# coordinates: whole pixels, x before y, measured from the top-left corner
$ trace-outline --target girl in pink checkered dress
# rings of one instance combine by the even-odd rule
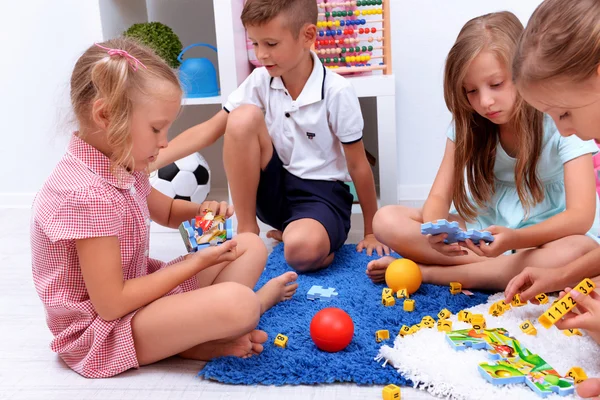
[[[47,180],[35,199],[31,227],[33,281],[45,308],[48,325],[54,337],[50,346],[69,367],[85,377],[96,378],[107,377],[175,355],[202,361],[229,355],[247,357],[261,353],[267,334],[255,329],[261,314],[280,301],[291,298],[297,288],[295,272],[288,272],[268,282],[256,294],[252,290],[265,266],[268,251],[255,234],[240,234],[235,239],[167,263],[148,258],[150,221],[174,228],[206,209],[230,217],[233,211],[226,203],[206,202],[201,205],[169,198],[151,187],[148,180],[148,170],[161,148],[167,147],[167,132],[180,110],[182,92],[175,73],[150,50],[129,39],[115,39],[89,47],[77,61],[71,79],[71,100],[80,129],[72,135],[67,151]]]

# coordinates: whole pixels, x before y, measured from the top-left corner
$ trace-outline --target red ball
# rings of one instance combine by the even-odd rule
[[[310,327],[310,334],[313,341],[318,348],[324,351],[331,352],[337,352],[346,348],[352,340],[354,332],[354,325],[351,317],[344,311],[338,308],[326,308],[316,313],[311,322]]]

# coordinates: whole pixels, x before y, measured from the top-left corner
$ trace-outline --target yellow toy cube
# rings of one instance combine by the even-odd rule
[[[383,305],[387,307],[396,305],[395,304],[395,300],[394,297],[390,296],[387,297],[382,300],[383,304]]]
[[[527,320],[520,325],[520,329],[525,333],[529,335],[537,335],[537,330],[529,320]]]
[[[387,330],[379,330],[377,331],[376,332],[376,342],[379,343],[384,340],[390,339],[389,338],[389,331]]]
[[[409,298],[408,290],[406,289],[401,289],[396,292],[397,298]]]
[[[511,305],[514,307],[520,307],[525,305],[526,303],[527,302],[523,303],[522,301],[519,294],[515,294],[511,302]]]
[[[437,315],[440,320],[448,319],[453,314],[447,309],[443,309]]]
[[[486,325],[485,319],[484,318],[482,314],[474,314],[469,318],[469,322],[475,330],[480,330],[485,329]]]
[[[410,312],[414,311],[415,307],[415,300],[410,299],[406,299],[405,301],[404,299],[403,307],[404,311]]]
[[[541,293],[534,297],[538,300],[538,301],[540,304],[544,304],[548,303],[549,299],[547,295],[545,293]]]
[[[450,291],[452,295],[455,295],[461,292],[462,290],[462,286],[460,283],[456,282],[450,282]]]
[[[464,322],[468,322],[470,317],[471,317],[471,312],[465,310],[461,310],[458,314],[458,320]]]
[[[382,399],[385,400],[399,400],[401,399],[401,395],[400,388],[395,385],[392,384],[385,386],[382,392]]]
[[[421,324],[423,327],[431,329],[434,328],[435,324],[435,320],[431,319],[426,319],[422,321]]]
[[[399,333],[400,336],[405,337],[403,336],[408,335],[412,334],[411,329],[409,326],[403,325],[400,330]]]
[[[448,320],[445,319],[445,320],[440,319],[437,323],[437,327],[438,331],[442,331],[449,332],[452,330],[452,321]]]
[[[569,329],[561,331],[567,336],[575,336],[575,335],[579,336],[583,336],[581,332],[581,331],[577,330],[579,329],[573,328],[575,329]]]
[[[393,296],[393,292],[392,289],[388,288],[383,288],[382,291],[382,304],[385,297]]]
[[[282,334],[277,334],[274,341],[275,346],[282,348],[286,348],[287,343],[288,341],[288,337]]]
[[[576,384],[578,384],[586,380],[587,376],[583,369],[580,367],[574,367],[569,370],[565,376],[566,377],[572,378]]]

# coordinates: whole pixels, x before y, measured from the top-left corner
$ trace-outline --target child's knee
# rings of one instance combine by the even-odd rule
[[[234,282],[225,282],[218,285],[221,290],[214,300],[221,310],[223,323],[231,327],[235,327],[242,331],[248,331],[252,330],[258,325],[261,309],[261,305],[258,296],[247,286]]]
[[[257,130],[251,129],[260,125],[258,124],[265,124],[263,112],[256,106],[248,104],[244,104],[231,111],[227,121],[226,135],[245,138],[249,135],[255,134]]]
[[[398,219],[404,216],[408,216],[409,208],[403,206],[393,205],[389,205],[381,208],[377,211],[373,219],[373,229],[374,233],[378,239],[388,236],[392,232],[397,231],[399,226]]]
[[[253,259],[257,261],[256,264],[260,266],[262,271],[266,262],[268,255],[267,247],[261,238],[257,235],[253,233],[246,232],[235,235],[235,239],[238,244],[238,248],[242,248],[252,253]]]
[[[292,268],[298,272],[307,272],[322,268],[321,267],[324,260],[329,254],[329,237],[326,238],[326,243],[316,238],[310,238],[302,237],[292,238],[286,237],[284,248],[284,254],[286,261]]]

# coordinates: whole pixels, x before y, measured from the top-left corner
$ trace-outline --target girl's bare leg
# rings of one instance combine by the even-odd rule
[[[376,213],[373,223],[373,227],[376,238],[381,242],[403,256],[420,264],[435,265],[457,265],[478,262],[486,259],[470,252],[464,256],[445,256],[430,246],[427,236],[421,234],[421,225],[423,221],[422,210],[401,206],[385,206]],[[386,268],[394,258],[389,256],[372,261],[368,264],[366,274],[375,282],[383,282]],[[458,221],[461,228],[465,229],[465,221],[456,215],[450,213],[447,218],[450,221]]]
[[[493,290],[504,290],[510,280],[528,266],[550,268],[562,266],[597,248],[598,244],[592,239],[583,235],[574,235],[559,239],[536,248],[523,250],[511,255],[503,255],[480,262],[451,266],[437,265],[439,266],[425,265],[421,267],[424,283],[430,283],[442,285],[448,285],[451,281],[460,282],[464,288],[471,288]]]
[[[266,265],[267,250],[263,242],[257,235],[249,233],[242,233],[236,236],[238,258],[231,263],[222,263],[206,269],[196,275],[201,288],[224,282],[236,282],[253,289]],[[270,280],[257,292],[261,305],[261,314],[279,302],[291,298],[295,292],[298,285],[294,283],[297,278],[297,273],[290,271]]]

